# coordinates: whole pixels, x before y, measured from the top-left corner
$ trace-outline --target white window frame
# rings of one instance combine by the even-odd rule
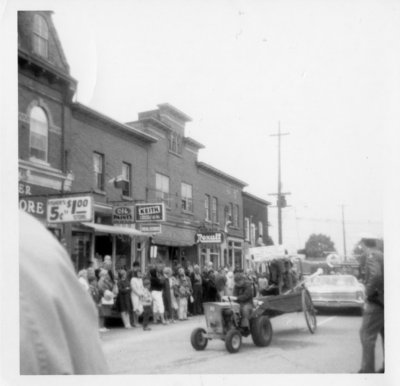
[[[166,207],[169,208],[171,207],[170,196],[170,178],[160,173],[156,173],[156,198],[161,201],[165,203]]]
[[[244,221],[245,235],[245,239],[246,241],[250,241],[250,220],[247,216]]]
[[[216,197],[212,197],[212,202],[211,215],[211,219],[212,223],[218,223],[218,198]]]
[[[128,191],[122,191],[123,196],[130,197],[132,196],[131,182],[132,180],[132,167],[130,163],[126,162],[122,162],[122,175],[127,182],[128,180]],[[124,194],[127,193],[129,194]]]
[[[191,184],[186,183],[182,182],[181,185],[181,207],[183,211],[188,212],[193,212],[193,188]]]
[[[48,50],[49,28],[47,22],[43,16],[37,14],[34,16],[33,39],[33,49],[35,53],[43,57],[48,58]]]
[[[29,145],[30,157],[34,160],[36,160],[47,163],[48,161],[48,152],[49,130],[49,121],[46,113],[44,109],[38,106],[36,106],[31,109],[30,114],[30,132]],[[32,150],[45,153],[43,157],[33,154]],[[38,147],[34,145],[34,142],[38,143],[40,142],[42,146]],[[39,114],[36,116],[34,115]]]
[[[94,181],[95,189],[102,191],[104,191],[104,183],[105,179],[104,177],[105,159],[104,154],[97,152],[93,152],[93,161]]]
[[[234,227],[239,227],[239,205],[237,204],[233,204],[233,208],[232,221]]]
[[[205,220],[207,221],[211,221],[211,209],[210,207],[211,203],[211,199],[210,195],[205,194]]]
[[[250,228],[250,241],[251,245],[255,245],[256,241],[256,227],[254,223],[251,223]]]

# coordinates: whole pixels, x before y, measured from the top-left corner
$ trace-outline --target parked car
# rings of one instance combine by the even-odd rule
[[[307,281],[306,285],[310,293],[315,308],[354,308],[360,310],[361,315],[365,300],[365,289],[363,284],[357,281],[357,279],[352,275],[337,275],[324,275],[316,276]]]

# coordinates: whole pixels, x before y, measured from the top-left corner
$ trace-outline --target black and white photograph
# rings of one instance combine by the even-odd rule
[[[128,376],[127,381],[148,384],[222,384],[311,382],[316,384],[395,385],[397,373],[399,272],[398,254],[399,141],[400,59],[400,1],[228,0],[138,0],[24,1],[2,2],[2,36],[6,46],[1,72],[4,120],[2,166],[2,276],[7,296],[2,295],[2,377],[10,384],[52,382],[46,375]],[[106,382],[124,382],[124,378],[106,378]]]

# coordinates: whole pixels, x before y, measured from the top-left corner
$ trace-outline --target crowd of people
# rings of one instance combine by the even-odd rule
[[[215,268],[211,260],[202,268],[198,265],[181,265],[174,261],[171,268],[161,263],[150,265],[145,272],[141,271],[139,262],[134,262],[130,270],[120,269],[114,273],[110,256],[105,256],[102,266],[97,269],[90,267],[86,269],[79,271],[78,276],[83,288],[89,292],[98,309],[99,317],[99,328],[102,332],[107,331],[105,324],[105,307],[111,307],[120,314],[125,328],[138,327],[141,320],[143,330],[150,331],[149,321],[152,316],[153,323],[167,324],[186,320],[191,316],[203,314],[203,302],[221,301],[222,296],[234,296],[235,275],[240,273],[251,286],[253,296],[261,295],[284,291],[286,282],[290,281],[292,286],[296,279],[289,266],[281,278],[280,283],[278,279],[274,282],[273,272],[258,273],[250,269],[244,271],[239,268],[233,270],[226,267]]]

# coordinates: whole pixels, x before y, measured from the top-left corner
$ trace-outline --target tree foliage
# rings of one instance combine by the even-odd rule
[[[307,257],[315,258],[320,257],[324,257],[330,252],[336,251],[334,244],[330,237],[323,234],[312,234],[309,238],[305,244],[305,253]]]

